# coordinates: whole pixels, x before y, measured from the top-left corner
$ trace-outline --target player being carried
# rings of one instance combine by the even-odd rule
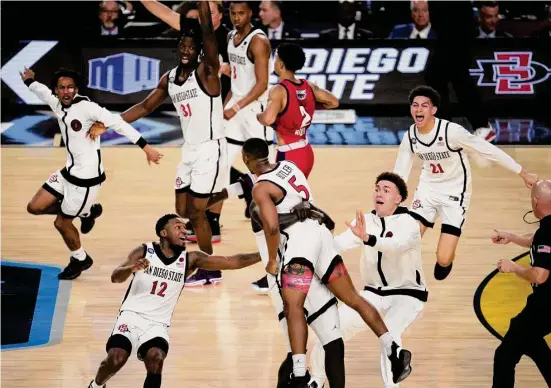
[[[390,360],[394,384],[404,379],[411,373],[410,361],[411,353],[398,345],[393,339],[377,310],[357,293],[340,255],[335,252],[332,233],[317,221],[310,219],[292,225],[284,230],[279,229],[279,215],[290,213],[292,209],[303,201],[313,202],[313,196],[305,176],[295,164],[285,161],[273,164],[268,161],[269,152],[268,145],[261,139],[250,139],[243,145],[243,160],[249,170],[258,177],[253,189],[253,199],[259,207],[260,217],[264,230],[268,253],[267,273],[278,277],[284,303],[293,360],[293,373],[290,383],[291,387],[307,387],[309,380],[306,365],[307,322],[304,313],[304,303],[314,277],[320,280],[335,296],[360,314],[362,318],[379,338],[382,346]],[[332,388],[344,387],[344,375],[342,380]]]
[[[437,260],[434,271],[434,277],[438,280],[444,280],[451,271],[457,247],[471,198],[471,170],[466,151],[468,150],[497,163],[521,177],[527,187],[531,187],[537,180],[537,175],[529,173],[505,152],[481,138],[471,134],[463,127],[455,123],[435,117],[440,103],[440,95],[429,86],[417,86],[409,94],[410,112],[414,122],[405,133],[400,145],[394,169],[407,182],[416,155],[421,160],[423,165],[418,187],[415,192],[411,207],[411,215],[419,221],[422,236],[428,227],[433,228],[436,217],[440,217],[442,224],[441,232],[436,254]]]
[[[91,231],[103,210],[101,204],[95,202],[106,176],[101,156],[99,139],[93,139],[88,136],[88,131],[96,121],[101,121],[112,127],[118,133],[125,136],[133,143],[141,147],[146,154],[148,162],[158,163],[162,157],[160,153],[147,144],[139,132],[126,123],[121,117],[108,111],[86,97],[78,94],[80,77],[76,72],[66,69],[59,69],[52,78],[50,88],[34,79],[35,73],[26,67],[21,76],[28,88],[50,107],[57,118],[67,153],[66,166],[52,174],[27,205],[27,211],[34,215],[50,214],[56,216],[54,226],[58,230],[71,253],[69,263],[59,275],[59,279],[68,280],[75,279],[92,266],[93,260],[82,246],[79,233],[72,222],[77,217],[81,219],[81,233],[86,234]]]
[[[160,242],[148,242],[134,249],[123,263],[112,272],[111,279],[115,284],[125,282],[132,274],[132,279],[124,298],[112,333],[106,344],[107,357],[101,363],[94,380],[90,383],[89,388],[105,388],[106,382],[118,372],[126,363],[134,349],[139,360],[143,361],[147,372],[143,387],[149,388],[160,388],[161,384],[163,364],[169,349],[169,341],[168,330],[174,310],[179,299],[187,277],[197,269],[202,268],[210,270],[232,270],[244,268],[260,261],[260,253],[240,254],[232,256],[211,256],[199,251],[186,252],[185,247],[186,231],[184,222],[177,214],[166,214],[157,221],[155,230]]]

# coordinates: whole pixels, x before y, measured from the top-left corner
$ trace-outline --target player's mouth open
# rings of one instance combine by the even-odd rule
[[[419,123],[423,121],[424,117],[424,115],[419,115],[419,114],[415,116],[415,121]]]
[[[376,201],[376,204],[381,205],[385,204],[384,203],[383,201]]]

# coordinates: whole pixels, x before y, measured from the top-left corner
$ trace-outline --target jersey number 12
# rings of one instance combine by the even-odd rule
[[[157,289],[158,281],[154,281],[153,284],[152,291],[151,289],[151,294],[155,295],[155,294],[162,297],[166,297],[165,296],[164,292],[166,291],[167,287],[168,284],[166,282],[162,282],[160,285],[158,292],[157,293]]]

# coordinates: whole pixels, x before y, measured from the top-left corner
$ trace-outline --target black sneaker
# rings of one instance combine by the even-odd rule
[[[92,385],[93,381],[91,381],[88,388],[92,388]],[[107,388],[106,384],[105,384],[101,387],[103,388]]]
[[[75,279],[80,276],[82,272],[88,269],[92,266],[93,262],[92,258],[87,254],[85,260],[81,261],[71,256],[69,263],[62,272],[57,275],[60,280],[71,280]]]
[[[213,244],[222,242],[221,241],[221,230],[220,232],[221,227],[219,223],[211,223],[210,225],[212,234],[211,241]],[[197,238],[193,229],[193,227],[190,221],[189,221],[185,224],[186,232],[186,240],[193,243],[197,243]]]
[[[435,279],[440,281],[446,279],[451,272],[453,265],[453,263],[446,267],[441,266],[438,262],[435,265],[434,271],[434,275]]]
[[[89,233],[92,229],[94,227],[96,218],[100,217],[102,213],[103,209],[101,204],[98,203],[91,206],[90,210],[90,214],[87,217],[81,218],[81,233],[85,234]]]
[[[308,371],[307,370],[305,376],[297,377],[292,374],[291,375],[288,381],[288,387],[291,388],[308,388],[311,377]]]
[[[391,362],[391,368],[393,376],[393,382],[396,384],[402,381],[409,376],[412,371],[411,364],[410,366],[411,358],[411,352],[398,346],[394,341],[392,344],[392,352],[389,358]]]
[[[268,293],[269,289],[268,280],[267,281],[267,276],[265,276],[260,279],[252,283],[252,287],[256,292],[264,294]]]
[[[246,174],[245,174],[238,179],[238,181],[242,184],[243,194],[238,197],[245,200],[246,204],[245,213],[245,217],[250,219],[250,215],[249,208],[252,201],[252,189],[254,185],[254,183],[250,175]]]

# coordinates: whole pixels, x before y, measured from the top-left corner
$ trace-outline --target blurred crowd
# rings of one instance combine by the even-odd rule
[[[287,39],[357,40],[373,38],[412,39],[434,39],[437,33],[432,28],[430,7],[428,1],[358,1],[340,0],[315,2],[307,1],[260,1],[250,2],[253,9],[255,24],[266,31],[270,39],[278,40]],[[152,38],[176,36],[175,32],[148,12],[140,1],[62,2],[51,1],[47,2],[2,2],[2,30],[4,39],[18,37],[22,39],[52,38],[59,39],[69,36],[133,38]],[[535,36],[551,38],[551,2],[539,1],[508,1],[504,2],[472,2],[472,18],[461,21],[471,26],[476,38],[485,39]],[[194,2],[161,1],[171,8],[190,17],[198,17]],[[230,1],[219,1],[219,8],[222,15],[222,24],[231,29],[232,27],[228,12]],[[16,19],[26,21],[11,25],[7,21]],[[28,12],[30,6],[36,10],[30,16]],[[451,12],[446,17],[453,18],[457,16]],[[27,17],[23,19],[19,16],[24,12]]]

